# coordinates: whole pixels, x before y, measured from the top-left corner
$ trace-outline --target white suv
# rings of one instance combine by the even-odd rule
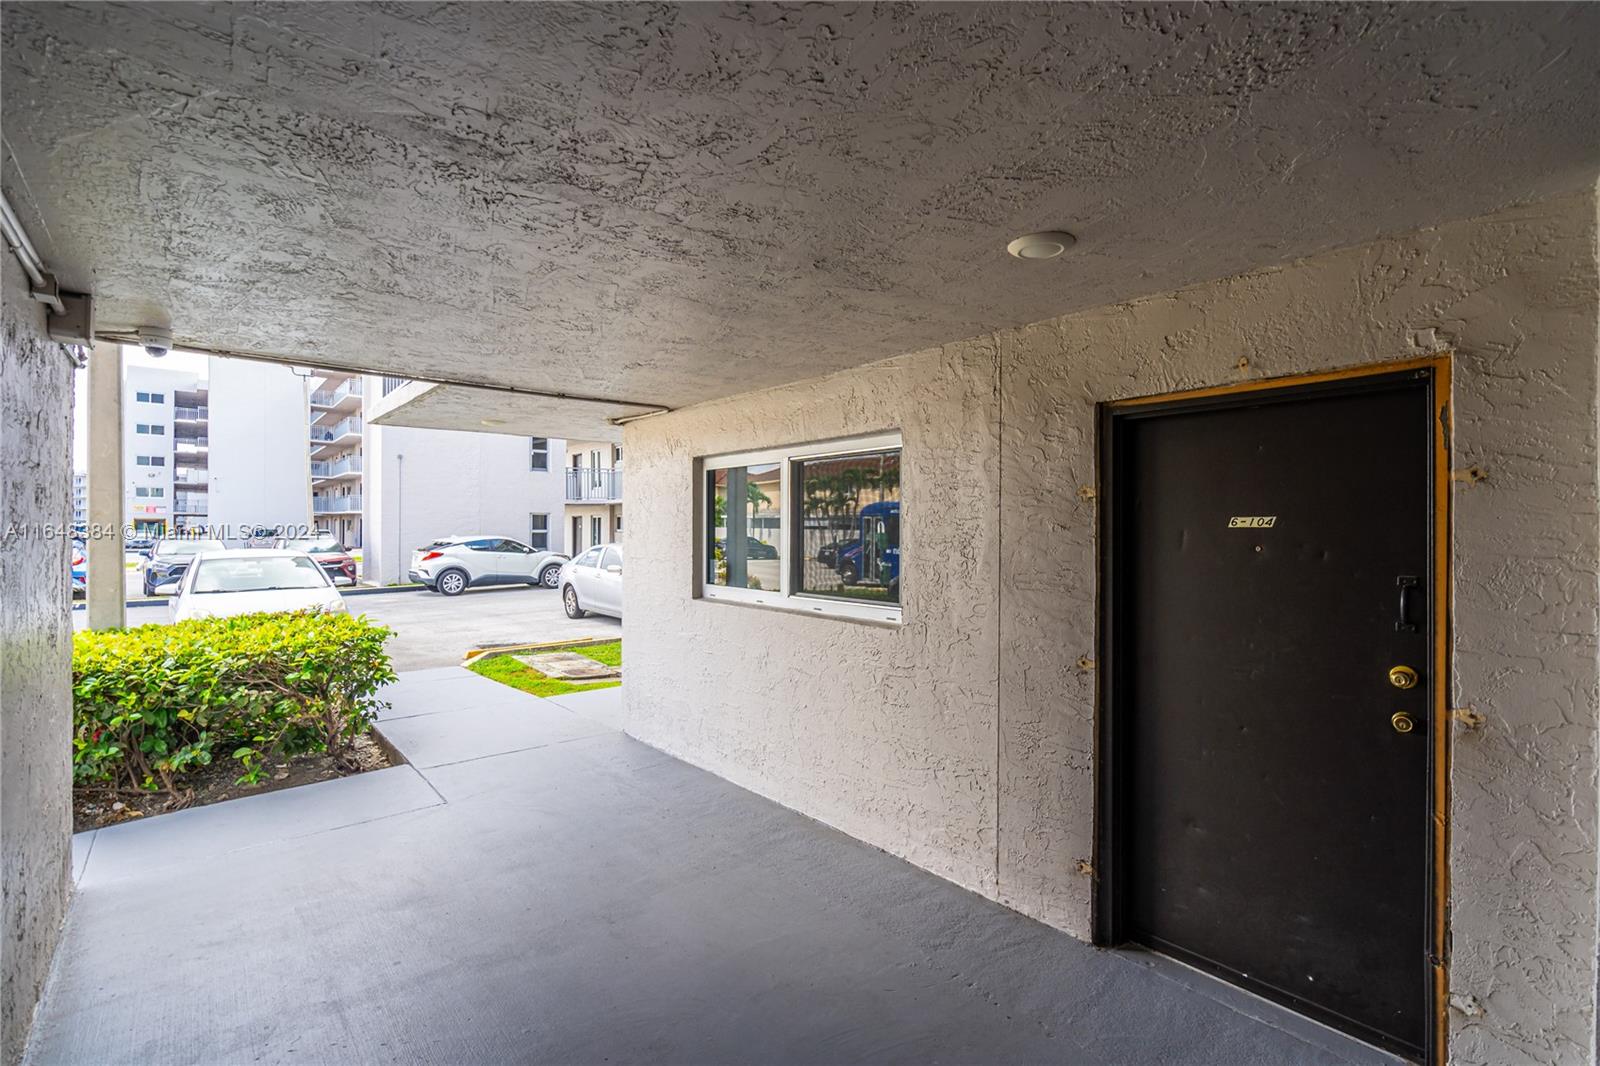
[[[509,538],[485,536],[452,536],[435,541],[413,552],[409,575],[411,579],[447,596],[459,595],[469,587],[503,584],[526,584],[557,588],[559,570],[568,557],[563,554],[535,549]]]

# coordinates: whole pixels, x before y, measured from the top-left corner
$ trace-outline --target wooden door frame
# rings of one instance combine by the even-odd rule
[[[1413,375],[1427,380],[1433,415],[1433,453],[1430,473],[1433,562],[1433,608],[1430,619],[1434,682],[1430,754],[1429,891],[1432,903],[1428,935],[1430,1021],[1424,1062],[1432,1064],[1445,1062],[1448,1046],[1449,769],[1452,727],[1449,709],[1450,677],[1450,536],[1451,352],[1432,356],[1105,402],[1098,405],[1097,654],[1094,850],[1092,892],[1093,941],[1108,948],[1123,943],[1117,844],[1119,783],[1115,780],[1117,666],[1113,645],[1113,552],[1114,538],[1113,431],[1119,417],[1133,410],[1161,411],[1235,407],[1255,392],[1290,389],[1331,395],[1377,385],[1364,379]]]

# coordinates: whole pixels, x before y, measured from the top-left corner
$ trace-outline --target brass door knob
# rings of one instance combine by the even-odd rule
[[[1391,715],[1391,723],[1396,732],[1403,734],[1411,732],[1415,729],[1416,723],[1414,719],[1409,713],[1402,711]]]
[[[1388,672],[1388,680],[1393,687],[1400,689],[1409,689],[1415,687],[1419,680],[1417,672],[1409,666],[1397,665],[1390,668]]]

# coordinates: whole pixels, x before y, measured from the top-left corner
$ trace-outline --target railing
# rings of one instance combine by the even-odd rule
[[[178,485],[191,484],[205,487],[208,482],[208,472],[197,467],[176,467],[174,471],[174,483]]]
[[[174,501],[174,513],[181,513],[189,515],[203,515],[207,513],[208,507],[208,498],[203,495],[192,495],[178,494]]]
[[[319,390],[312,393],[310,401],[313,406],[332,407],[349,397],[354,396],[359,397],[362,393],[362,383],[360,378],[350,378],[333,390]]]
[[[360,494],[353,494],[341,496],[313,496],[313,513],[318,514],[360,512],[362,505],[362,498]]]
[[[186,457],[208,451],[209,442],[208,437],[199,437],[183,438],[175,438],[175,452]]]
[[[409,383],[412,379],[401,377],[387,375],[382,377],[381,387],[382,389],[382,395],[386,396],[393,391]]]
[[[207,419],[209,410],[207,406],[174,406],[174,418],[181,420],[196,420]]]
[[[566,501],[571,502],[608,502],[622,500],[622,470],[614,468],[580,467],[569,467],[566,471]]]
[[[330,427],[312,426],[310,432],[310,439],[314,442],[324,443],[333,441],[348,433],[360,433],[362,428],[362,421],[360,417],[351,416]]]
[[[358,473],[362,471],[362,456],[358,454],[344,457],[338,460],[320,460],[311,462],[311,472],[313,476],[325,478],[338,476],[347,473]]]

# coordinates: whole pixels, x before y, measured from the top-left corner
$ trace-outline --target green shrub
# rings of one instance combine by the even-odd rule
[[[391,631],[351,615],[300,612],[243,615],[75,634],[73,656],[74,732],[74,779],[81,784],[177,792],[185,771],[210,764],[217,754],[238,761],[242,784],[260,781],[271,758],[308,752],[328,752],[346,769],[353,768],[350,746],[354,738],[368,731],[380,705],[375,693],[395,677],[383,645]]]

